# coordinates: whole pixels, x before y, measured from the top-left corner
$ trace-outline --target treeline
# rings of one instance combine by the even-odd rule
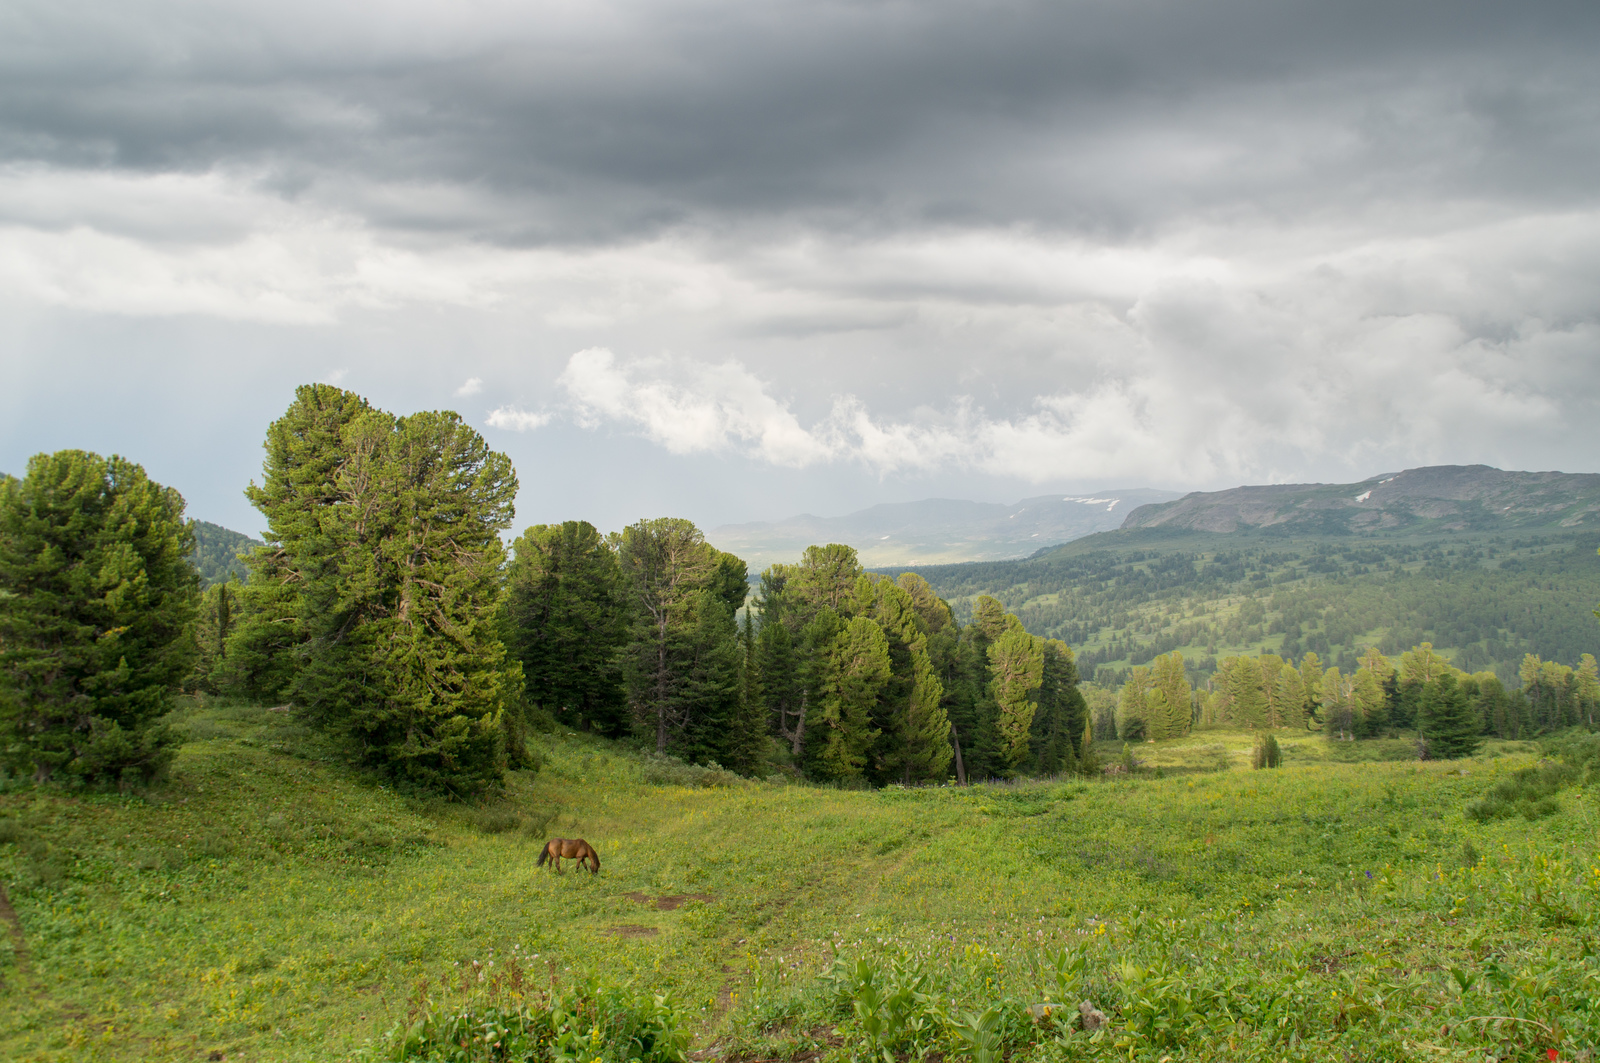
[[[247,579],[214,582],[202,591],[194,566],[195,526],[182,520],[183,500],[126,461],[75,452],[39,456],[0,493],[0,722],[8,772],[121,784],[158,777],[179,738],[161,723],[175,687],[288,705],[350,761],[407,788],[467,796],[497,787],[507,770],[529,765],[528,730],[555,725],[631,737],[663,753],[756,775],[783,770],[843,784],[911,783],[1093,769],[1087,714],[1073,653],[1063,642],[1033,636],[993,598],[980,598],[965,626],[917,575],[892,579],[865,572],[848,546],[811,547],[798,565],[769,567],[752,602],[744,562],[710,546],[687,520],[645,520],[606,537],[583,521],[529,527],[507,552],[500,537],[512,524],[515,470],[453,412],[393,415],[336,386],[309,385],[268,429],[262,481],[245,492],[267,521],[266,542],[243,557]]]
[[[835,544],[808,548],[799,564],[770,566],[747,608],[745,563],[711,548],[686,520],[645,521],[605,538],[585,521],[529,528],[517,541],[508,574],[507,642],[522,665],[529,704],[563,726],[641,737],[660,751],[754,775],[787,769],[817,780],[908,783],[1070,770],[1080,762],[1086,718],[1072,651],[1061,643],[1032,637],[991,598],[982,603],[979,617],[963,629],[923,579],[909,573],[896,580],[864,572],[853,549]]]
[[[1393,659],[1370,647],[1348,673],[1337,666],[1325,668],[1317,653],[1306,653],[1298,662],[1272,653],[1225,658],[1199,688],[1189,683],[1180,653],[1158,657],[1152,668],[1134,667],[1113,703],[1103,699],[1092,724],[1099,736],[1131,740],[1176,738],[1196,727],[1221,726],[1254,729],[1320,730],[1332,741],[1393,737],[1399,730],[1416,731],[1429,756],[1449,758],[1471,754],[1483,736],[1517,739],[1579,726],[1593,730],[1600,707],[1600,671],[1592,654],[1583,654],[1576,668],[1528,655],[1521,665],[1521,687],[1509,690],[1493,672],[1469,673],[1454,666],[1425,641]]]

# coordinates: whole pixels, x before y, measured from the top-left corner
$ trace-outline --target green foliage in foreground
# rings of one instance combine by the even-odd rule
[[[560,1032],[600,1038],[580,1058],[649,1058],[633,1037],[662,1059],[680,1032],[730,1058],[840,1060],[922,1050],[975,1060],[1256,1060],[1358,1058],[1568,1059],[1600,1036],[1594,938],[1600,918],[1600,873],[1590,739],[1572,745],[1573,784],[1555,793],[1553,815],[1473,821],[1465,809],[1535,761],[1533,746],[1490,741],[1477,757],[1453,762],[1335,762],[1334,754],[1384,755],[1387,745],[1282,736],[1283,767],[1249,772],[1250,732],[1209,731],[1142,749],[1148,767],[1106,780],[868,792],[763,784],[637,756],[591,736],[551,737],[539,774],[510,773],[504,801],[479,807],[420,802],[349,779],[290,714],[242,705],[183,709],[187,735],[166,790],[141,797],[24,787],[0,793],[0,876],[23,929],[26,951],[0,943],[0,1057],[22,1061],[247,1059],[450,1058],[463,1035],[528,1036],[528,1058],[555,1059]],[[588,838],[604,857],[601,875],[553,874],[534,865],[544,833]],[[594,1025],[549,1024],[557,1004]]]
[[[479,1002],[440,1007],[424,997],[409,1024],[398,1025],[385,1036],[377,1058],[395,1061],[423,1060],[444,1063],[472,1063],[476,1060],[521,1060],[560,1063],[686,1063],[689,1034],[669,994],[642,993],[591,978],[570,989],[533,990],[519,957],[511,956],[499,972],[486,972],[481,963],[471,964],[462,972],[461,995],[505,1001],[486,1004]],[[473,989],[489,982],[481,995]]]

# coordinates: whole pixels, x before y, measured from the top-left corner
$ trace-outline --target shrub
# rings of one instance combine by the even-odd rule
[[[1265,733],[1257,737],[1252,753],[1252,765],[1253,769],[1276,768],[1281,765],[1282,757],[1282,751],[1275,737],[1270,733]]]
[[[385,1037],[377,1058],[403,1063],[410,1060],[455,1063],[479,1059],[518,1061],[522,1063],[686,1063],[689,1034],[670,995],[639,992],[627,986],[608,986],[591,979],[571,989],[553,989],[528,1001],[478,999],[451,1005],[435,1005],[430,1001],[409,1026],[394,1026]]]
[[[1562,789],[1577,781],[1578,771],[1570,765],[1547,761],[1537,766],[1520,770],[1496,783],[1483,797],[1467,806],[1466,815],[1477,822],[1486,822],[1519,814],[1530,820],[1545,817],[1560,810],[1555,795]]]
[[[742,785],[746,782],[743,778],[713,762],[706,765],[689,764],[674,756],[663,754],[650,754],[644,761],[644,776],[647,783],[654,785],[705,788]]]

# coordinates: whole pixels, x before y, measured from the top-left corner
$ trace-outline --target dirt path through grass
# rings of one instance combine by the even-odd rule
[[[6,924],[13,943],[13,960],[21,980],[25,982],[31,980],[32,976],[29,952],[26,937],[22,923],[12,904],[3,884],[0,884],[0,920]]]

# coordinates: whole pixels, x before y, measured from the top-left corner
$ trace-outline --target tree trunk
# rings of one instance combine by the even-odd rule
[[[667,706],[666,702],[667,670],[666,650],[667,646],[667,610],[662,609],[658,623],[657,707],[657,732],[656,745],[658,754],[665,754],[667,740]]]
[[[806,711],[806,704],[807,698],[803,694],[801,704],[792,738],[791,749],[792,755],[798,759],[802,750]]]
[[[957,728],[952,723],[951,728],[951,738],[953,743],[958,784],[966,787],[967,781]]]

